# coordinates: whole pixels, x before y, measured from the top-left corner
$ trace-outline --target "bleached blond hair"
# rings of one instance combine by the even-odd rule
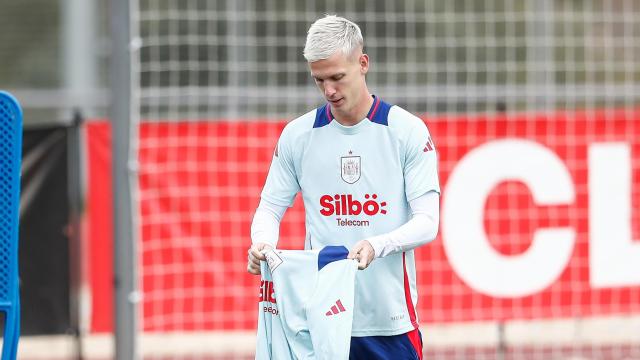
[[[351,55],[356,49],[363,47],[363,37],[359,26],[353,22],[341,17],[334,15],[326,15],[325,17],[315,21],[309,28],[303,54],[308,63],[328,58],[338,51],[340,51],[347,56]]]

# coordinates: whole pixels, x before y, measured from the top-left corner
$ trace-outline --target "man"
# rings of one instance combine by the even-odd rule
[[[308,32],[304,53],[314,80],[327,101],[325,105],[290,122],[281,133],[251,229],[252,244],[248,252],[248,273],[260,274],[260,261],[265,259],[262,250],[276,247],[280,221],[287,207],[291,206],[297,191],[302,193],[306,216],[305,250],[332,245],[345,245],[349,250],[348,257],[358,261],[360,270],[356,277],[355,297],[350,359],[422,359],[422,344],[416,311],[417,298],[414,249],[433,240],[437,233],[439,218],[439,192],[436,151],[427,128],[421,120],[399,107],[388,104],[369,92],[365,78],[369,68],[369,56],[363,53],[363,39],[359,27],[351,21],[335,16],[326,16],[312,24]]]

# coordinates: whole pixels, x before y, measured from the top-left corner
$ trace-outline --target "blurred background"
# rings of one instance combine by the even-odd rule
[[[324,103],[301,54],[309,24],[326,13],[347,17],[361,26],[372,65],[367,80],[371,92],[424,118],[439,152],[442,193],[441,229],[437,240],[416,251],[420,298],[418,307],[427,359],[640,359],[640,57],[640,2],[633,0],[505,0],[406,1],[182,0],[23,0],[4,3],[0,12],[0,87],[16,96],[24,108],[25,123],[21,206],[20,255],[23,335],[20,346],[20,359],[114,359],[115,285],[132,284],[125,292],[135,313],[123,312],[132,348],[144,359],[248,359],[253,357],[260,280],[246,273],[246,249],[250,242],[249,227],[279,133],[287,122]],[[282,224],[280,245],[286,248],[303,248],[304,211],[298,198]],[[113,181],[125,173],[125,181]]]

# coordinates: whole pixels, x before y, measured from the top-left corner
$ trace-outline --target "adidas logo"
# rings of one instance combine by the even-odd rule
[[[335,304],[331,307],[330,311],[327,311],[325,315],[328,316],[336,315],[342,312],[345,312],[346,310],[342,304],[340,299],[338,299]]]
[[[435,149],[435,147],[432,140],[430,136],[429,136],[425,146],[423,150],[423,152],[426,152],[431,151]]]

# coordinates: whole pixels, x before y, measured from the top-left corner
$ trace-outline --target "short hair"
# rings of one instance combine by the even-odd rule
[[[325,17],[315,21],[309,28],[303,54],[308,63],[329,58],[338,51],[342,51],[347,57],[357,49],[363,47],[363,37],[360,29],[357,24],[344,18],[333,15],[326,15]]]

